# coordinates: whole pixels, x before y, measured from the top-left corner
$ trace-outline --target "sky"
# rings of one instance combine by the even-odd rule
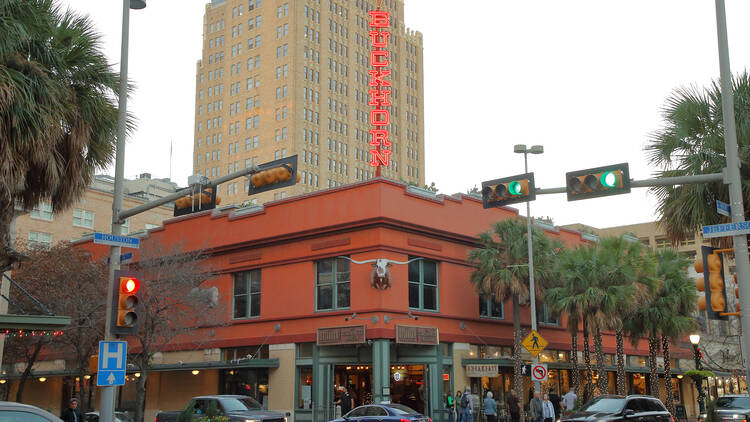
[[[544,155],[529,155],[529,170],[535,173],[537,188],[564,187],[565,172],[628,161],[632,179],[649,179],[657,169],[649,166],[644,150],[650,135],[664,125],[661,113],[667,97],[678,87],[705,86],[720,75],[713,0],[461,0],[405,0],[405,24],[424,36],[424,101],[426,184],[434,182],[442,194],[462,193],[483,181],[524,173],[523,156],[512,152],[514,144],[544,145]],[[195,77],[196,63],[201,55],[202,22],[206,1],[186,0],[149,0],[146,9],[130,11],[129,78],[137,85],[127,108],[137,119],[137,128],[126,143],[125,177],[132,178],[146,171],[154,177],[170,177],[183,187],[192,169]],[[541,195],[531,205],[531,215],[552,218],[557,225],[579,222],[601,228],[656,220],[655,198],[642,188],[623,195],[567,203],[565,194]],[[119,70],[122,10],[120,0],[61,0],[62,4],[90,16],[102,36],[102,49]],[[750,14],[750,1],[726,0],[730,62],[734,74],[750,66],[750,26],[744,22]],[[525,214],[525,204],[517,205]],[[170,167],[170,144],[173,149]]]

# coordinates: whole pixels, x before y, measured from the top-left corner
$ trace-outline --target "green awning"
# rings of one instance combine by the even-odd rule
[[[6,329],[17,330],[58,330],[70,325],[71,318],[66,316],[29,315],[4,314],[0,314],[0,330]]]

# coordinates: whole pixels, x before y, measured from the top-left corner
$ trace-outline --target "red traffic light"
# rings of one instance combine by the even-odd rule
[[[121,292],[129,294],[136,294],[140,287],[140,283],[137,278],[129,277],[121,277]]]

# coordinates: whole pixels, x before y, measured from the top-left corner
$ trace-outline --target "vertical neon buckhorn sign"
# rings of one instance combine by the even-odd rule
[[[378,5],[377,9],[369,12],[370,18],[369,27],[372,29],[368,31],[372,47],[370,54],[370,62],[373,69],[369,70],[370,80],[368,93],[370,97],[367,105],[374,106],[370,112],[369,120],[372,127],[369,131],[370,139],[369,143],[371,147],[370,152],[371,157],[370,166],[376,167],[376,177],[381,176],[381,166],[388,166],[391,152],[391,144],[387,127],[390,123],[390,107],[391,81],[385,78],[391,76],[391,70],[386,68],[389,64],[389,51],[386,50],[390,33],[387,29],[390,24],[390,12],[380,10],[382,0]]]

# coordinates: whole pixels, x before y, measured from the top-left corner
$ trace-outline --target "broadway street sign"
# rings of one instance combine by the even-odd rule
[[[704,239],[711,238],[735,236],[736,235],[745,235],[750,234],[750,222],[744,221],[746,222],[741,222],[721,224],[707,226],[703,226],[702,231],[702,235]]]

